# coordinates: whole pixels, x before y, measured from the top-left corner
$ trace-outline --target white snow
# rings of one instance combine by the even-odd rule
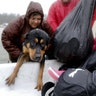
[[[8,63],[0,64],[0,96],[41,96],[41,91],[36,91],[38,90],[34,89],[36,85],[39,67],[39,63],[33,62],[27,62],[29,63],[24,63],[21,67],[17,77],[15,80],[15,84],[14,84],[10,86],[6,85],[5,79],[10,75],[14,68],[16,64],[17,63]],[[54,60],[46,60],[45,65],[43,77],[43,82],[45,83],[49,81],[53,81],[54,83],[53,77],[52,79],[48,73],[48,68],[51,67],[57,69],[63,64]]]

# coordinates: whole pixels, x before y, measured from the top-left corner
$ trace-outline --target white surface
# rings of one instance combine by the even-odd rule
[[[28,63],[24,63],[21,67],[17,77],[15,80],[15,84],[10,86],[7,86],[5,83],[5,79],[10,75],[14,68],[16,64],[17,63],[12,63],[0,64],[0,96],[41,96],[41,91],[36,91],[38,90],[34,89],[36,85],[38,72],[39,64],[40,63],[30,62]],[[51,67],[57,69],[61,66],[61,63],[58,62],[54,60],[46,60],[45,65],[43,77],[43,81],[44,83],[48,81],[52,81],[54,82],[53,78],[50,77],[48,73],[48,68]]]
[[[96,21],[95,19],[92,29],[93,33],[93,37],[96,38]]]

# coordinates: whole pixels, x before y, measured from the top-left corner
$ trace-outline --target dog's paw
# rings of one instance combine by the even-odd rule
[[[39,83],[41,84],[36,84],[38,85],[34,88],[37,89],[39,91],[42,89],[43,83]]]
[[[11,74],[6,80],[6,84],[9,86],[12,84],[14,84],[16,76],[15,74]]]

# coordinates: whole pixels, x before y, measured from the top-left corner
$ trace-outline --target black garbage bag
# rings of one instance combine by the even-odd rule
[[[56,58],[60,61],[65,63],[71,61],[79,61],[84,60],[89,53],[90,55],[93,45],[93,38],[91,25],[93,24],[91,24],[94,8],[95,4],[95,0],[80,0],[80,1],[77,5],[67,17],[65,18],[57,29],[54,35],[53,40],[54,49],[54,54],[55,58]]]
[[[46,82],[43,86],[42,90],[41,91],[41,96],[96,96],[96,71],[95,69],[92,73],[86,69],[78,68],[74,69],[76,68],[70,68],[67,70],[63,73],[62,73],[60,77],[56,83],[50,82]],[[45,94],[47,93],[48,95]],[[51,92],[50,90],[51,88]]]
[[[96,51],[93,51],[88,57],[84,63],[82,64],[81,68],[86,69],[92,72],[95,70],[96,70]]]

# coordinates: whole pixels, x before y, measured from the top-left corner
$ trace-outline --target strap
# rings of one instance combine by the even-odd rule
[[[54,87],[55,84],[52,82],[49,82],[45,83],[41,91],[41,96],[45,96],[46,92],[51,88]],[[51,92],[52,95],[53,91],[53,90],[49,93],[49,96]]]

